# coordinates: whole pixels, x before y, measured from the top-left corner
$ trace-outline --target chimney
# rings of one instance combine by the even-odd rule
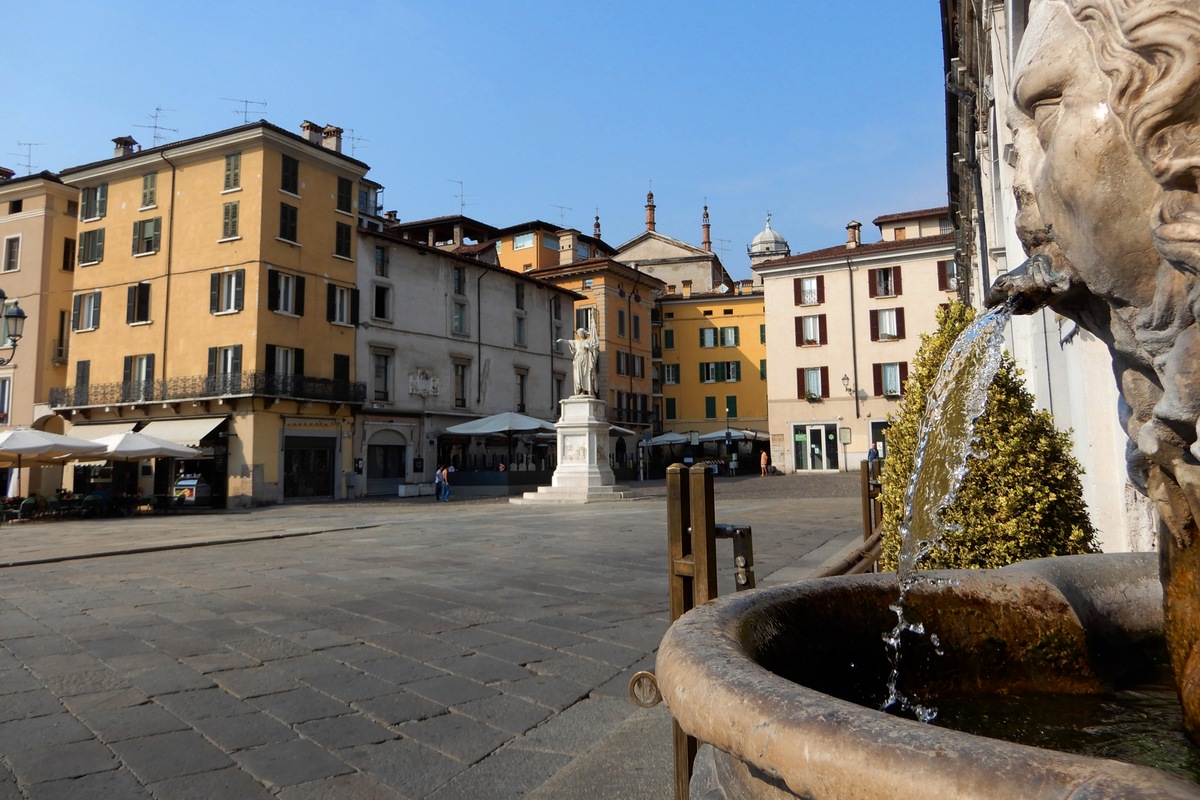
[[[132,155],[138,147],[138,143],[130,136],[123,136],[112,139],[114,146],[114,157],[122,157]]]
[[[682,297],[687,298],[691,298],[692,288],[692,280],[688,279],[681,280],[682,292]]]
[[[0,167],[0,181],[10,180],[15,174],[14,170],[3,167]]]
[[[322,139],[321,143],[323,147],[338,153],[342,153],[342,139],[343,129],[332,125],[326,125],[321,132]]]
[[[306,119],[301,126],[301,134],[304,139],[312,144],[321,144],[322,136],[322,130],[320,126]]]
[[[753,292],[754,279],[744,279],[740,281],[741,289],[741,293],[748,294]]]
[[[646,230],[651,231],[655,231],[656,227],[655,218],[655,208],[653,192],[652,191],[647,193],[647,203],[645,207],[646,211]]]
[[[710,224],[710,220],[707,206],[705,204],[702,217],[702,249],[711,253]]]
[[[847,249],[852,249],[861,245],[861,223],[852,220],[846,227],[847,233],[847,240],[846,245]]]
[[[395,223],[399,221],[398,218],[398,212],[395,210],[390,210],[385,212],[384,216],[387,221],[391,223]]]
[[[593,234],[594,238],[599,239],[601,238],[601,230],[600,219],[597,213],[595,217]]]
[[[572,263],[577,260],[576,253],[577,238],[580,234],[579,230],[571,229],[564,229],[555,232],[559,239],[559,264],[562,265]]]
[[[665,290],[667,295],[675,295],[676,286],[673,284],[666,284]]]

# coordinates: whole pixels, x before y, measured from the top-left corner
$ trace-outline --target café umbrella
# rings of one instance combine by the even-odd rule
[[[109,460],[122,460],[129,461],[156,458],[194,458],[201,453],[198,449],[182,445],[151,435],[133,432],[124,432],[98,438],[93,442],[102,448],[100,455]]]
[[[41,463],[58,463],[69,457],[93,455],[103,451],[103,446],[90,441],[34,429],[14,428],[0,432],[0,460],[16,462],[17,474],[17,494],[20,494],[20,470],[24,462]]]

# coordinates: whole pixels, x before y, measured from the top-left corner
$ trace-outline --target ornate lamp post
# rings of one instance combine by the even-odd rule
[[[13,305],[4,311],[3,318],[8,339],[7,344],[11,345],[13,351],[7,359],[0,358],[0,366],[8,365],[15,357],[18,342],[22,337],[27,314],[20,307],[15,300]],[[0,305],[6,304],[7,296],[0,288]]]

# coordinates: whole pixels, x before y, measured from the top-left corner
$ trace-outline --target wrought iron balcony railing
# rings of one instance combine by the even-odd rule
[[[257,371],[228,374],[180,377],[156,380],[82,385],[50,389],[50,404],[52,408],[76,407],[130,403],[212,399],[236,396],[258,396],[340,403],[363,403],[366,396],[366,383],[305,376],[285,375]]]

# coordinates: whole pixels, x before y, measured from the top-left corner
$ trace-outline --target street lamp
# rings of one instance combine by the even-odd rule
[[[844,374],[841,379],[842,384],[844,388],[848,395],[853,395],[854,391],[850,385],[850,379],[848,375]]]
[[[7,344],[12,347],[12,352],[7,359],[0,359],[0,366],[8,365],[15,357],[15,353],[19,339],[22,337],[27,314],[19,306],[15,300],[11,307],[7,307],[3,314],[3,318],[8,338]],[[7,296],[0,288],[0,305],[6,304]]]

